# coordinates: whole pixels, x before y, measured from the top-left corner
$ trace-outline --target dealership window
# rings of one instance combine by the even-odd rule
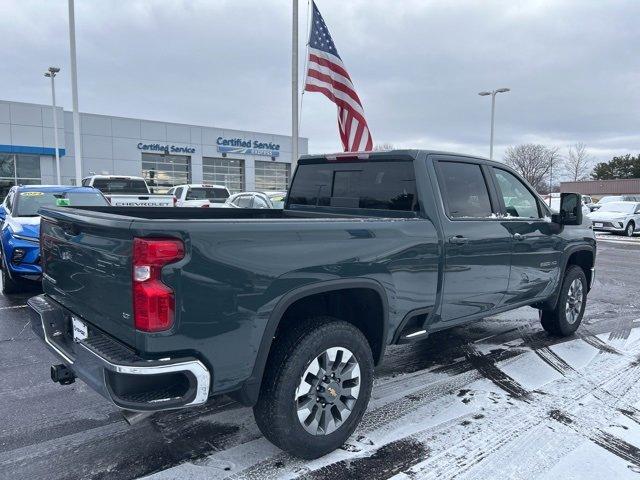
[[[12,186],[19,185],[41,184],[40,157],[37,155],[9,154],[0,154],[0,199],[4,199]]]
[[[165,193],[172,187],[176,185],[187,184],[190,182],[190,156],[147,153],[142,153],[142,173],[152,193]]]
[[[255,179],[256,191],[286,191],[289,183],[290,171],[290,164],[282,163],[259,161],[255,161]]]
[[[245,190],[245,186],[245,174],[244,161],[239,159],[213,158],[203,157],[203,182],[209,184],[222,185],[227,187],[231,193],[237,193]]]

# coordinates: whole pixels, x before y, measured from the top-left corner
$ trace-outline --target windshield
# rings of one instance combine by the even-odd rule
[[[194,188],[190,188],[187,193],[186,200],[194,200],[217,199],[225,199],[229,197],[229,192],[224,188],[202,187],[196,187]]]
[[[17,195],[13,210],[13,215],[21,217],[26,216],[37,216],[40,208],[46,206],[107,206],[109,205],[105,198],[98,192],[54,192],[22,191]]]
[[[124,179],[94,179],[93,187],[98,189],[104,193],[127,194],[148,194],[149,192],[145,181],[141,179]]]
[[[619,202],[611,202],[613,203],[608,203],[599,209],[600,212],[608,212],[629,213],[634,213],[637,205],[638,204]]]
[[[600,199],[598,203],[601,204],[605,204],[613,202],[619,202],[623,198],[619,196],[611,196],[609,197],[604,197],[601,199]]]

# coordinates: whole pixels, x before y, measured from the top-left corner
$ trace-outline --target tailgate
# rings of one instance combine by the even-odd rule
[[[112,206],[125,206],[134,207],[138,206],[149,207],[173,207],[173,197],[165,195],[112,195],[106,194],[106,196]]]
[[[132,252],[133,238],[129,228],[133,218],[129,217],[69,209],[44,209],[41,224],[41,236],[43,272],[43,290],[54,299],[85,320],[126,343],[133,345],[135,340],[132,310]]]

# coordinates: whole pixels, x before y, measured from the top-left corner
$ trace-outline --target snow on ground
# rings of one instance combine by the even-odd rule
[[[223,397],[204,408],[156,415],[150,420],[128,428],[113,408],[79,382],[70,387],[55,386],[47,380],[49,359],[24,325],[26,316],[19,299],[0,299],[0,352],[6,376],[0,388],[4,400],[0,404],[0,478],[60,479],[65,478],[146,478],[154,480],[193,479],[283,479],[288,478],[335,479],[553,479],[640,478],[640,311],[638,307],[640,248],[612,241],[599,243],[597,278],[581,328],[575,336],[565,339],[550,338],[540,327],[535,309],[526,308],[493,317],[469,326],[435,334],[420,343],[391,347],[377,371],[371,402],[359,428],[341,449],[315,461],[302,461],[280,451],[261,437],[249,410]]]

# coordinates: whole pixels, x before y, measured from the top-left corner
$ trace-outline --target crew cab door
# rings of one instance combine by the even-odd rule
[[[470,316],[490,312],[501,304],[507,291],[510,271],[511,235],[498,218],[499,206],[487,166],[476,160],[459,157],[436,156],[434,164],[443,205],[442,223],[444,236],[444,274],[440,318],[441,322],[451,324]]]
[[[530,188],[515,173],[503,168],[491,167],[491,172],[498,194],[502,217],[501,223],[513,239],[513,247],[511,259],[511,270],[507,297],[505,299],[505,304],[513,304],[539,297],[545,297],[551,294],[560,275],[563,241],[558,234],[557,226],[550,222],[548,212]]]

